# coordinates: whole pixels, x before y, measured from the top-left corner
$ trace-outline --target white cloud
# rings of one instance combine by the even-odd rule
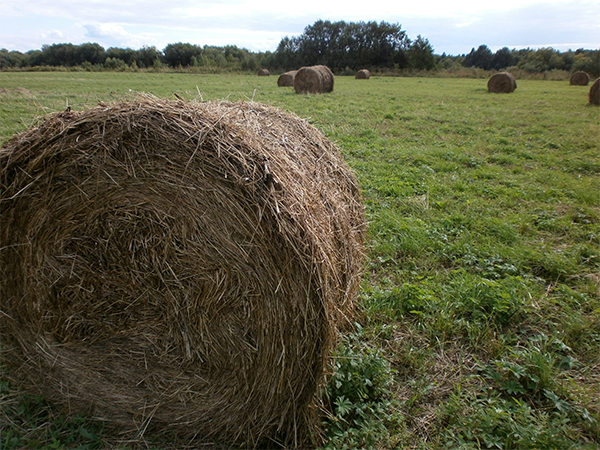
[[[147,33],[137,34],[129,32],[120,24],[114,23],[89,23],[82,26],[86,29],[85,35],[90,41],[99,42],[103,42],[108,47],[125,47],[138,48],[144,45],[149,45],[156,39],[157,33]]]
[[[49,30],[51,31],[41,32],[40,34],[43,39],[47,39],[53,41],[57,39],[62,39],[63,35],[63,33],[59,30]]]
[[[86,35],[93,38],[106,38],[108,37],[113,39],[128,38],[130,37],[130,34],[126,32],[124,28],[120,25],[112,23],[101,23],[96,24],[88,24],[83,26],[87,31]]]

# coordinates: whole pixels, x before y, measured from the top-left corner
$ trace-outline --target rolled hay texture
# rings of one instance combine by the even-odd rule
[[[68,413],[96,418],[123,440],[167,436],[172,443],[218,443],[249,448],[274,446],[309,447],[316,425],[319,392],[338,328],[351,317],[362,265],[365,222],[358,184],[334,145],[305,121],[274,108],[254,103],[192,103],[144,97],[78,112],[63,112],[48,116],[39,126],[17,135],[0,150],[0,325],[3,362],[11,369],[11,376],[28,391],[39,394]]]
[[[369,79],[371,75],[370,71],[366,69],[360,69],[355,75],[355,79]]]
[[[270,76],[270,73],[268,69],[263,69],[265,68],[261,69],[257,72],[258,77],[259,76]]]
[[[588,96],[590,105],[591,104],[598,105],[600,105],[600,78],[597,78],[593,83],[590,88]]]
[[[570,78],[570,85],[582,86],[586,86],[589,84],[590,78],[588,74],[586,72],[582,71],[578,71],[574,73],[573,73]]]
[[[298,70],[294,78],[294,88],[297,93],[311,93],[316,94],[332,92],[334,88],[334,74],[327,66],[321,65],[303,67]]]
[[[511,93],[515,90],[517,86],[515,77],[511,73],[507,72],[499,72],[501,73],[494,74],[488,81],[487,87],[489,92],[498,93]]]
[[[293,70],[295,71],[289,71],[282,74],[278,77],[277,83],[278,87],[293,87],[294,85],[294,79],[297,72],[297,71]]]

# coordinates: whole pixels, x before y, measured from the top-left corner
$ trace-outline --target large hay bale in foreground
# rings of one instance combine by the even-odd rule
[[[489,92],[498,93],[511,93],[515,90],[517,86],[515,77],[511,73],[507,72],[499,72],[501,73],[494,74],[488,81],[487,87]]]
[[[311,93],[316,94],[332,92],[334,88],[334,74],[327,66],[321,65],[303,67],[298,70],[294,78],[294,88],[297,93]]]
[[[366,69],[360,69],[355,75],[355,79],[369,79],[371,75],[370,71]]]
[[[570,85],[582,86],[586,86],[589,84],[590,78],[588,74],[586,72],[582,71],[578,71],[574,73],[573,73],[570,78]]]
[[[274,108],[254,103],[192,103],[144,98],[78,112],[64,112],[48,116],[40,126],[19,134],[0,151],[0,326],[4,361],[18,384],[70,412],[102,420],[114,435],[133,440],[163,433],[174,443],[218,442],[248,448],[274,445],[310,446],[319,389],[338,327],[351,316],[362,264],[365,224],[358,184],[335,146],[307,122]]]
[[[270,73],[268,69],[263,69],[265,68],[261,69],[257,72],[258,77],[259,76],[270,76]]]
[[[289,71],[282,74],[278,77],[277,83],[278,87],[293,87],[294,85],[294,79],[297,72],[296,70],[292,70],[294,71]]]
[[[600,105],[600,78],[597,78],[591,86],[589,92],[588,96],[590,105],[591,104],[598,105]]]

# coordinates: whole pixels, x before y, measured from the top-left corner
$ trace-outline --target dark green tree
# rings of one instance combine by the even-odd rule
[[[480,45],[477,50],[473,48],[469,54],[465,58],[463,65],[466,67],[475,67],[487,70],[491,69],[493,65],[493,55],[490,49],[485,45]]]
[[[137,50],[135,55],[134,60],[139,68],[149,68],[154,67],[156,60],[161,61],[162,55],[160,51],[156,47],[152,46],[145,46],[138,50]]]
[[[435,57],[433,51],[434,51],[428,40],[419,35],[418,35],[417,39],[413,42],[407,52],[408,54],[409,67],[420,70],[430,70],[436,68]]]
[[[396,60],[396,53],[399,51],[405,51],[409,48],[410,42],[407,37],[405,32],[401,30],[399,24],[390,24],[386,22],[381,22],[378,24],[375,22],[369,22],[364,25],[364,35],[370,44],[371,61],[371,65],[377,67],[393,67]]]
[[[332,66],[334,61],[335,56],[339,51],[339,39],[342,30],[347,24],[342,21],[333,23],[329,21],[318,20],[312,26],[306,27],[301,43],[300,50],[300,55],[305,65],[323,64],[324,65]]]
[[[86,43],[81,45],[73,47],[73,65],[80,65],[86,62],[95,65],[100,65],[105,61],[106,57],[106,53],[104,48],[100,45],[96,43]]]
[[[599,77],[600,75],[600,51],[596,50],[592,51],[580,49],[575,52],[574,59],[573,63],[570,69],[572,72],[579,71],[585,71],[594,78]]]
[[[274,62],[281,70],[285,70],[297,68],[301,67],[299,52],[300,38],[296,37],[292,38],[285,36],[280,42],[275,52]]]
[[[69,67],[74,65],[73,48],[74,48],[73,44],[67,43],[59,43],[61,44],[44,45],[41,50],[42,52],[41,65],[54,66],[64,66]]]
[[[201,57],[202,53],[202,47],[201,47],[187,43],[168,44],[163,51],[165,63],[172,67],[179,67],[177,66],[187,67],[192,65],[192,58],[196,57],[196,62]]]
[[[517,62],[515,57],[511,51],[507,47],[503,47],[495,52],[492,58],[492,68],[498,70],[505,69],[509,67],[514,66]]]
[[[543,72],[555,69],[566,69],[565,61],[561,58],[559,52],[551,48],[541,48],[534,51],[529,51],[526,56],[519,61],[518,67],[530,72]]]
[[[42,50],[31,50],[26,53],[26,64],[28,67],[32,67],[41,66],[44,64],[44,56]]]
[[[278,47],[275,60],[282,68],[291,69],[306,65],[324,64],[335,70],[343,69],[347,67],[352,69],[363,68],[386,67],[392,68],[396,64],[405,62],[404,52],[408,49],[410,42],[399,24],[390,24],[386,22],[369,22],[347,23],[343,21],[335,22],[319,20],[306,28],[301,36],[291,38],[287,37],[283,38]]]
[[[22,53],[18,51],[10,51],[6,49],[0,49],[0,69],[7,68],[16,68],[25,66],[27,62],[27,57]]]
[[[136,50],[129,48],[122,49],[122,48],[111,47],[106,50],[106,54],[107,58],[122,60],[126,65],[131,66],[135,59],[136,54]]]
[[[96,43],[87,43],[79,45],[74,45],[70,43],[59,43],[61,44],[44,45],[41,51],[41,55],[36,55],[35,65],[61,66],[70,67],[81,65],[85,63],[96,65],[102,64],[106,58],[106,53],[103,47]]]

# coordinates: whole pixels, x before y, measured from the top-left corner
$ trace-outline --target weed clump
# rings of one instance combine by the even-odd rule
[[[327,415],[324,425],[327,441],[325,449],[356,448],[374,448],[377,443],[384,441],[387,433],[386,422],[393,420],[394,403],[392,399],[391,387],[393,378],[393,371],[389,363],[381,353],[360,342],[363,335],[361,326],[357,324],[357,331],[344,339],[333,358],[333,374],[328,382],[324,396]]]

